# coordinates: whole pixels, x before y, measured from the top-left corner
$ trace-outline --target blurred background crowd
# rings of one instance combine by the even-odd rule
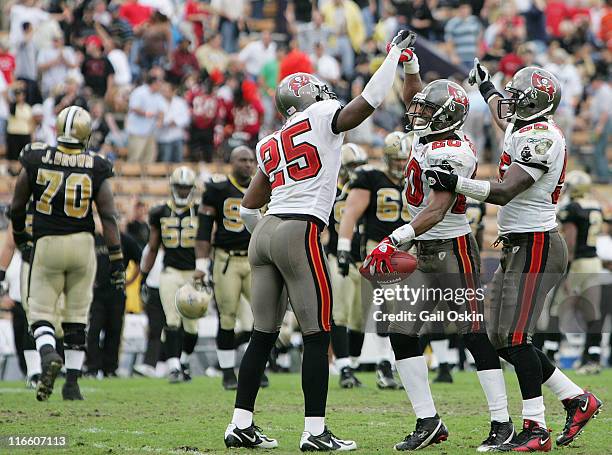
[[[382,59],[385,46],[400,28],[409,27],[420,33],[418,48],[424,81],[448,76],[463,82],[476,56],[496,74],[495,83],[500,87],[521,67],[535,63],[553,71],[561,80],[564,98],[556,116],[571,145],[570,152],[582,161],[598,182],[608,183],[609,173],[606,152],[610,130],[611,89],[608,81],[612,59],[612,1],[601,0],[125,0],[1,0],[3,31],[0,40],[0,154],[13,161],[24,144],[34,139],[52,143],[55,114],[69,104],[81,105],[92,111],[95,132],[91,146],[106,155],[140,163],[218,160],[239,142],[253,146],[260,137],[279,125],[272,98],[278,79],[295,71],[313,72],[328,83],[343,101],[359,92]],[[367,123],[349,134],[348,140],[373,147],[380,146],[385,133],[401,126],[404,108],[400,98],[401,80],[399,71],[397,89]],[[499,155],[499,139],[489,127],[488,112],[477,91],[470,91],[471,111],[466,128],[481,150],[481,162],[496,162]]]

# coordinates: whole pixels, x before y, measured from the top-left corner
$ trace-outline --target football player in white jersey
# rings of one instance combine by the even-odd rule
[[[595,395],[580,388],[551,363],[547,356],[532,345],[531,337],[548,293],[558,281],[567,267],[568,257],[566,244],[557,229],[555,208],[564,179],[567,156],[564,135],[551,118],[562,99],[560,84],[552,73],[537,67],[528,67],[518,71],[504,89],[512,95],[506,99],[496,90],[485,67],[475,60],[470,82],[477,84],[492,113],[495,123],[505,131],[504,146],[499,168],[499,182],[475,180],[436,169],[424,171],[431,186],[502,206],[498,212],[499,242],[503,242],[501,262],[492,282],[491,323],[493,341],[502,357],[514,365],[523,398],[523,430],[509,443],[497,448],[503,451],[547,451],[551,449],[551,438],[545,422],[542,384],[546,385],[562,401],[567,413],[565,427],[556,440],[557,445],[563,446],[571,443],[593,416],[597,414],[602,403]]]
[[[390,337],[396,360],[396,366],[417,417],[416,430],[395,446],[395,450],[416,450],[447,439],[448,431],[436,411],[427,378],[428,369],[418,338],[425,321],[420,315],[447,306],[452,310],[465,316],[465,322],[456,322],[457,329],[463,336],[466,346],[474,357],[478,376],[488,401],[491,417],[490,434],[477,450],[489,451],[512,439],[514,431],[508,412],[505,386],[499,358],[487,335],[484,319],[484,294],[478,298],[478,289],[482,292],[479,275],[480,262],[479,251],[466,214],[467,204],[465,196],[448,191],[431,188],[423,172],[426,168],[442,169],[467,178],[475,176],[478,161],[474,145],[461,129],[469,110],[469,102],[465,91],[459,84],[444,79],[435,81],[422,88],[417,57],[413,55],[405,64],[404,102],[408,105],[407,130],[414,134],[410,157],[405,169],[405,193],[412,221],[397,228],[370,253],[363,264],[374,273],[394,272],[389,259],[397,248],[408,250],[415,243],[417,252],[417,270],[402,284],[413,289],[439,289],[444,296],[448,289],[462,292],[470,289],[471,298],[450,300],[434,295],[430,297],[424,295],[412,301],[394,302],[394,315],[408,310],[414,317],[402,322],[392,321],[389,327]]]
[[[302,386],[305,403],[305,424],[299,449],[311,451],[352,450],[356,448],[355,442],[337,438],[325,426],[325,417],[328,383],[328,350],[330,342],[332,296],[327,263],[320,240],[320,233],[327,224],[336,194],[336,185],[341,163],[341,148],[345,132],[359,125],[380,105],[391,88],[402,51],[414,44],[416,34],[401,30],[393,40],[386,58],[367,84],[362,94],[343,107],[325,85],[311,74],[295,73],[284,78],[277,87],[275,99],[277,109],[286,121],[281,129],[262,139],[256,146],[258,169],[242,201],[240,212],[247,229],[252,233],[248,254],[252,272],[251,302],[254,319],[253,333],[241,364],[234,413],[225,433],[225,446],[272,448],[278,445],[277,441],[266,436],[253,423],[253,411],[261,376],[279,332],[286,308],[279,298],[285,285],[288,291],[289,300],[303,335]],[[259,209],[267,203],[269,209],[262,219]]]

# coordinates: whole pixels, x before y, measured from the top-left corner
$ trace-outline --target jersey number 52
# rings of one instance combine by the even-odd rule
[[[287,178],[296,181],[302,181],[316,176],[319,172],[321,168],[321,161],[316,146],[305,141],[296,145],[294,141],[296,137],[313,130],[308,119],[303,120],[294,124],[283,130],[280,134],[280,144],[276,137],[272,137],[260,147],[260,155],[266,173],[270,179],[272,189],[285,184]],[[285,168],[278,169],[281,162],[281,154],[283,154],[287,164]],[[306,165],[301,165],[298,161],[302,157]]]

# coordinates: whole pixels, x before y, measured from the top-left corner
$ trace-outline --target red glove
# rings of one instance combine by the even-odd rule
[[[414,51],[408,48],[402,51],[399,61],[399,63],[410,62],[414,57]],[[389,52],[392,44],[391,43],[387,43],[386,48],[387,53]]]
[[[363,264],[363,268],[370,267],[370,274],[373,275],[376,273],[392,273],[395,271],[390,261],[391,257],[396,250],[396,246],[393,246],[389,237],[385,237],[370,253],[366,258]]]

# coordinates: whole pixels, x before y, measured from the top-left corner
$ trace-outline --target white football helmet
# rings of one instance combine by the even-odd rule
[[[368,160],[368,156],[364,149],[358,145],[353,143],[347,143],[342,145],[341,150],[341,169],[340,173],[342,178],[348,179],[357,167],[366,164]]]
[[[192,169],[186,166],[180,166],[173,171],[170,177],[170,184],[173,202],[178,206],[183,207],[190,204],[195,194],[195,188],[196,174]]]
[[[198,319],[202,317],[206,314],[208,307],[213,295],[211,288],[206,286],[200,286],[190,282],[184,285],[178,289],[175,295],[175,306],[180,315],[188,319]]]
[[[589,191],[592,184],[592,180],[590,176],[585,172],[580,170],[574,170],[569,172],[568,172],[565,179],[566,189],[571,198],[579,198],[590,192]]]
[[[412,135],[411,135],[396,131],[390,133],[385,137],[383,151],[383,158],[387,167],[387,171],[394,177],[399,179],[403,178],[404,168],[409,157],[412,145]]]

